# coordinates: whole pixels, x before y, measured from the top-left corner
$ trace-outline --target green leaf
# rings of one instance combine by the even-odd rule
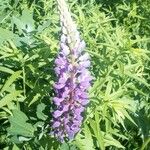
[[[37,93],[33,98],[31,102],[30,102],[28,106],[30,106],[39,99],[40,96],[41,98],[41,94]]]
[[[130,85],[130,83],[126,86],[129,88],[133,90],[134,91],[135,91],[144,96],[147,96],[149,94],[142,92],[144,91],[140,90],[134,86],[135,85],[131,83]]]
[[[1,93],[2,93],[9,88],[9,87],[19,76],[20,78],[20,74],[23,72],[21,71],[16,71],[15,73],[11,75],[7,81],[5,83],[2,89],[1,88]]]
[[[9,104],[9,103],[22,93],[22,91],[13,91],[12,93],[8,94],[3,98],[0,100],[0,107],[2,107]]]
[[[98,141],[99,145],[101,149],[101,150],[105,150],[103,137],[102,132],[101,132],[99,123],[100,121],[99,115],[97,111],[95,111],[95,116],[96,128],[97,132],[96,137]]]
[[[134,120],[133,120],[125,109],[122,109],[122,111],[125,117],[130,120],[133,124],[137,126],[137,125]]]
[[[14,143],[13,148],[12,150],[20,150],[18,146],[15,144]]]
[[[13,32],[10,31],[6,29],[4,29],[0,27],[0,45],[5,41],[11,39],[15,38],[14,37],[14,36]]]
[[[17,17],[13,16],[12,20],[14,24],[16,24],[20,32],[22,32],[22,30],[26,31],[27,33],[33,31],[35,27],[34,26],[34,22],[33,17],[31,12],[30,14],[30,10],[26,8],[25,7],[22,13],[22,16],[19,18],[15,18]]]
[[[60,150],[69,150],[69,145],[67,143],[63,143],[60,148]]]
[[[149,145],[150,147],[150,138],[147,138],[143,144],[140,150],[146,150],[146,146],[148,148]]]
[[[100,130],[99,127],[100,129],[99,125],[99,121],[98,120],[94,121],[95,120],[90,119],[90,125],[94,132],[94,136],[95,136],[98,142],[99,146],[101,149],[101,150],[105,150],[104,143],[103,135],[102,135]],[[96,117],[97,119],[97,116]],[[96,121],[97,121],[97,122],[96,123]]]
[[[89,128],[88,125],[85,124],[84,131],[85,137],[84,144],[86,148],[87,146],[89,150],[94,150],[94,146],[92,136]]]
[[[106,134],[105,137],[105,146],[110,146],[111,145],[116,147],[117,148],[121,148],[125,149],[125,147],[120,144],[120,142],[113,138],[110,134]]]
[[[111,94],[109,96],[111,100],[115,100],[122,96],[125,92],[125,90],[123,89],[119,89],[115,92],[114,92]]]
[[[110,94],[112,89],[112,80],[110,78],[109,80],[106,88],[105,95],[107,98]]]
[[[31,138],[23,137],[24,136],[20,136],[18,137],[19,141],[23,142],[21,141],[27,141],[31,140]]]
[[[21,140],[20,142],[18,138],[15,134],[14,136],[10,137],[10,141],[14,143],[19,144],[21,143]]]
[[[36,114],[38,118],[42,120],[46,120],[47,118],[47,117],[43,112],[44,108],[45,110],[46,105],[43,103],[42,103],[38,105],[37,108]]]
[[[12,74],[15,72],[9,68],[1,66],[0,67],[0,71],[3,72],[7,73]]]
[[[22,111],[18,110],[13,110],[13,116],[11,116],[8,118],[11,125],[8,129],[8,131],[7,129],[8,133],[15,136],[20,135],[24,137],[34,137],[34,130],[35,130],[33,126],[29,123],[27,123],[25,122],[29,119],[28,118]]]
[[[149,88],[150,88],[150,84],[148,84],[146,80],[143,78],[138,77],[136,74],[133,74],[129,72],[125,72],[126,75],[142,83]]]
[[[84,132],[85,136],[80,135],[82,134],[77,134],[77,135],[74,142],[77,147],[82,150],[86,150],[87,148],[87,146],[89,150],[94,150],[94,143],[92,142],[94,142],[92,138],[92,136],[89,129],[88,125],[85,125]]]

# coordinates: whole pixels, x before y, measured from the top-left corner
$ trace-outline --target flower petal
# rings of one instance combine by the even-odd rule
[[[61,116],[62,115],[62,111],[56,110],[53,114],[54,117],[57,118]]]
[[[56,121],[55,121],[52,126],[54,128],[59,127],[60,126],[60,122]]]
[[[55,97],[53,99],[54,102],[57,106],[60,105],[60,104],[63,100],[63,98],[59,98]]]

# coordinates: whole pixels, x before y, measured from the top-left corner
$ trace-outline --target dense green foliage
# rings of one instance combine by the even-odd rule
[[[52,98],[54,96],[53,83],[57,80],[54,71],[54,60],[59,49],[59,39],[60,31],[59,16],[56,2],[52,0],[0,0],[0,95],[0,121],[1,125],[0,132],[0,148],[5,150],[10,149],[16,150],[20,149],[31,150],[55,150],[59,149],[64,150],[117,150],[121,149],[130,150],[149,150],[150,146],[150,52],[150,3],[146,0],[85,0],[69,0],[69,5],[74,19],[77,23],[80,32],[87,45],[87,50],[91,56],[91,73],[95,78],[89,91],[90,102],[84,115],[84,121],[81,130],[76,136],[74,140],[61,144],[54,137],[49,134],[51,129],[50,123],[51,117],[51,113],[53,109]]]

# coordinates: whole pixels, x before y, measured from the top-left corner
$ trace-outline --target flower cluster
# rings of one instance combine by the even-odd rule
[[[56,110],[53,113],[53,119],[52,123],[53,133],[60,141],[64,141],[65,137],[67,139],[73,139],[75,135],[80,129],[83,118],[82,115],[83,110],[84,111],[85,107],[88,103],[88,98],[87,89],[89,88],[92,78],[88,69],[90,65],[90,58],[88,54],[89,53],[84,52],[85,47],[85,43],[84,41],[80,39],[80,36],[68,10],[66,4],[64,0],[57,0],[59,8],[62,31],[60,46],[60,51],[55,61],[55,71],[58,78],[58,81],[54,86],[56,94],[56,97],[53,98],[53,101],[56,106]]]

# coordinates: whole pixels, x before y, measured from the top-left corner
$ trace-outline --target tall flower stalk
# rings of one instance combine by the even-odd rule
[[[63,142],[66,139],[73,139],[75,135],[80,129],[82,121],[83,120],[82,113],[84,110],[89,101],[88,98],[87,89],[89,88],[92,78],[88,69],[90,65],[90,58],[88,54],[84,51],[85,47],[85,43],[82,39],[81,41],[79,33],[77,30],[76,24],[74,23],[72,19],[69,11],[65,2],[65,0],[57,0],[60,14],[60,19],[62,31],[60,45],[60,51],[55,61],[55,71],[58,78],[58,81],[54,86],[56,94],[56,97],[53,98],[53,101],[56,106],[56,108],[54,112],[53,113],[52,128],[52,132],[59,140]]]

